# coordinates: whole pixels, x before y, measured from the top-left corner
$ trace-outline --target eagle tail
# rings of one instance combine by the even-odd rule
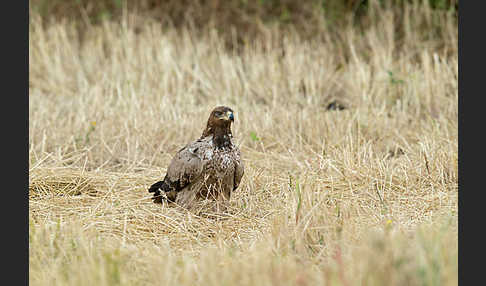
[[[148,192],[153,193],[154,193],[153,200],[156,203],[162,203],[163,200],[166,199],[170,202],[173,202],[175,199],[175,192],[171,191],[171,188],[169,184],[168,185],[165,178],[163,181],[159,181],[153,184],[148,190]],[[162,190],[165,193],[166,197],[164,197],[161,193]]]
[[[151,192],[156,193],[158,192],[160,195],[160,188],[161,190],[163,183],[164,185],[164,181],[159,181],[155,183],[148,189],[148,192],[153,193]]]
[[[148,189],[148,192],[153,193],[154,193],[153,198],[154,203],[162,203],[163,197],[161,194],[161,189],[164,190],[165,181],[159,181],[155,183]]]

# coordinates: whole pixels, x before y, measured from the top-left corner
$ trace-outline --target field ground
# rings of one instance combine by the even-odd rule
[[[30,285],[456,285],[458,281],[458,229],[457,215],[458,193],[458,82],[457,24],[445,17],[439,38],[418,39],[415,30],[409,28],[412,13],[405,11],[399,24],[394,19],[394,14],[383,12],[380,23],[361,33],[344,26],[341,38],[347,50],[347,56],[335,42],[302,41],[290,32],[279,44],[269,40],[246,45],[237,53],[226,50],[222,40],[214,32],[198,36],[189,29],[164,31],[150,23],[140,30],[131,29],[129,17],[120,23],[109,22],[91,28],[81,40],[75,28],[68,23],[43,26],[32,16],[29,28],[29,268]],[[174,152],[201,134],[210,110],[221,103],[235,110],[234,135],[241,148],[246,170],[241,186],[232,196],[230,212],[217,219],[201,217],[170,206],[153,204],[146,188],[163,176]],[[403,25],[403,41],[394,40],[395,25]]]

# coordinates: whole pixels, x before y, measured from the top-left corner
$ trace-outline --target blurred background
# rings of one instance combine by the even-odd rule
[[[139,30],[149,22],[160,23],[161,29],[186,28],[203,33],[214,31],[225,39],[228,49],[236,49],[249,41],[269,36],[269,30],[279,30],[298,34],[302,40],[308,39],[329,40],[330,34],[334,35],[333,40],[338,41],[340,32],[345,27],[351,25],[357,28],[366,29],[380,21],[380,12],[384,8],[402,12],[405,6],[430,7],[431,11],[426,14],[427,19],[421,21],[418,27],[422,32],[424,38],[439,37],[442,23],[433,14],[442,13],[452,14],[457,20],[458,14],[458,0],[309,0],[302,1],[284,0],[145,0],[137,1],[115,0],[29,0],[31,15],[40,15],[45,25],[61,21],[72,22],[81,31],[94,25],[98,25],[105,21],[121,22],[130,13],[130,24]],[[403,36],[403,31],[396,30],[397,39]],[[422,18],[423,14],[416,17]],[[397,18],[397,23],[402,20]]]

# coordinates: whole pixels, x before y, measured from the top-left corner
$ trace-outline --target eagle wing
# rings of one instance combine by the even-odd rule
[[[182,189],[188,185],[202,174],[206,160],[204,158],[204,152],[208,149],[207,142],[202,140],[198,140],[187,145],[183,148],[175,155],[170,164],[167,171],[167,175],[166,175],[171,182],[179,181],[179,185],[176,191]]]
[[[154,197],[159,196],[161,190],[167,193],[168,198],[173,201],[175,198],[177,193],[192,183],[198,180],[198,179],[202,174],[207,161],[208,154],[212,149],[211,140],[205,139],[199,139],[190,143],[181,149],[176,153],[168,167],[166,175],[163,181],[160,181],[154,184],[150,187],[149,192],[154,192]]]
[[[237,159],[235,162],[234,182],[233,187],[233,191],[237,189],[239,185],[244,174],[244,165],[242,161],[241,162],[240,152],[241,151],[237,150]]]

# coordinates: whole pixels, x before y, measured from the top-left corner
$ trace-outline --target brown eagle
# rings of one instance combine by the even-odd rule
[[[230,198],[231,192],[237,189],[244,174],[244,166],[241,160],[240,151],[233,141],[231,125],[234,120],[234,113],[231,108],[224,106],[217,106],[210,114],[207,125],[200,138],[188,144],[176,153],[168,167],[167,172],[163,180],[153,184],[148,191],[154,194],[153,201],[160,204],[163,199],[161,192],[165,193],[167,200],[189,209],[198,201],[206,199],[213,199],[218,202],[223,202],[223,208]]]

